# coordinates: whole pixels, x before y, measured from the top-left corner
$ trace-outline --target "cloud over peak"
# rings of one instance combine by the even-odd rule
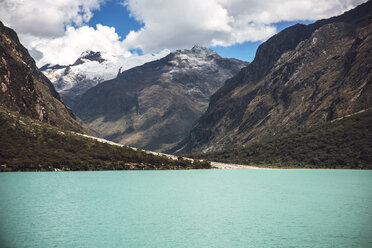
[[[114,27],[109,27],[98,24],[95,28],[87,26],[84,26],[77,28],[71,26],[67,26],[64,35],[56,38],[41,38],[35,39],[35,36],[29,35],[23,35],[23,41],[34,49],[30,50],[31,55],[35,55],[32,53],[39,53],[38,65],[42,65],[48,63],[71,64],[84,50],[103,51],[113,54],[118,54],[130,56],[131,54],[125,47],[120,40],[120,36],[116,32]],[[36,60],[35,56],[33,56]]]
[[[83,51],[88,50],[104,51],[116,54],[129,54],[129,49],[140,49],[144,52],[155,52],[165,48],[172,50],[189,47],[196,43],[205,46],[228,46],[249,41],[263,41],[276,33],[275,23],[284,21],[315,20],[338,15],[366,1],[367,0],[326,0],[322,1],[304,0],[204,0],[185,0],[181,1],[169,0],[125,0],[121,2],[128,10],[131,16],[144,26],[139,30],[131,30],[126,37],[121,37],[116,33],[115,28],[101,25],[94,27],[86,26],[95,10],[99,10],[102,4],[111,0],[0,0],[0,18],[4,23],[17,31],[22,41],[40,65],[47,63],[56,63],[65,64],[72,63]],[[125,19],[116,21],[119,23]]]

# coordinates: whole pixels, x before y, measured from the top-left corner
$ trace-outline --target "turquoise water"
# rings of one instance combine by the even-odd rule
[[[0,173],[0,247],[181,247],[337,247],[372,247],[372,171],[332,170],[191,170],[189,171],[122,171],[100,172],[58,172]]]

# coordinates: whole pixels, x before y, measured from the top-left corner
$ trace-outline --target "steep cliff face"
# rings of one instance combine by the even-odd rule
[[[55,64],[53,65],[47,64],[40,68],[40,69],[49,79],[53,84],[65,103],[72,108],[81,96],[89,89],[104,81],[116,78],[119,72],[127,70],[136,66],[142,65],[147,62],[157,60],[164,57],[170,53],[170,51],[166,49],[156,54],[134,55],[129,57],[125,55],[114,55],[102,52],[96,52],[88,50],[82,53],[78,59],[72,64],[67,66]]]
[[[156,151],[164,151],[175,145],[185,137],[190,129],[192,124],[207,108],[210,96],[220,87],[226,79],[234,75],[248,63],[237,60],[221,58],[218,54],[211,50],[196,45],[192,50],[179,50],[159,60],[151,62],[145,64],[120,73],[116,79],[101,83],[87,91],[73,108],[76,113],[90,128],[106,138],[124,144]]]
[[[284,132],[289,129],[307,127],[317,123],[326,122],[361,110],[370,108],[372,104],[372,57],[370,52],[372,48],[372,27],[371,22],[372,2],[370,1],[356,8],[337,17],[319,21],[307,26],[298,24],[287,29],[274,36],[259,47],[254,61],[245,68],[237,75],[226,82],[224,86],[212,96],[207,112],[195,123],[189,136],[172,151],[181,153],[209,151],[218,150],[237,145],[243,145],[268,135],[275,135]]]
[[[0,104],[2,108],[8,109],[31,117],[40,121],[46,122],[63,128],[78,131],[82,131],[83,129],[76,119],[71,110],[66,107],[61,100],[59,95],[56,91],[51,83],[39,70],[36,66],[35,62],[19,41],[16,33],[12,29],[5,27],[0,21]]]

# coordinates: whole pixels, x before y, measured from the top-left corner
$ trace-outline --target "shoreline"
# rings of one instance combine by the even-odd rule
[[[269,166],[271,165],[263,166],[257,166],[237,164],[212,161],[208,161],[211,163],[211,167],[207,170],[215,169],[222,170],[247,170],[252,169],[256,170],[260,169],[262,170],[271,169],[275,169],[304,170],[315,170],[313,169],[328,170],[326,169],[335,170],[339,169],[342,170],[367,170],[369,169],[349,168],[311,168],[305,167],[283,166],[284,167],[278,166]],[[140,150],[149,154],[161,156],[164,156],[170,159],[177,160],[178,156],[170,154],[167,154],[159,152],[155,152],[136,148],[121,144],[114,142],[101,138],[80,133],[74,132],[70,132],[73,134],[96,140],[97,142],[106,143],[115,146],[123,147],[127,147],[137,151]],[[49,170],[58,172],[63,171],[71,171],[69,170],[62,170],[59,169],[55,170]],[[180,156],[185,159],[193,161],[193,159],[191,158]],[[1,170],[0,170],[0,172],[6,172]],[[106,171],[104,170],[97,170],[100,171]],[[135,168],[130,170],[136,170]],[[32,172],[34,171],[29,171]]]
[[[260,167],[252,166],[236,164],[223,163],[219,162],[211,162],[212,168],[210,169],[244,169],[242,170],[251,169],[270,169],[272,168]]]

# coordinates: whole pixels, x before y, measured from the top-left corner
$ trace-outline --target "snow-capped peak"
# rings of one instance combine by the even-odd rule
[[[68,66],[50,65],[44,65],[42,71],[51,81],[55,85],[56,89],[62,96],[63,99],[66,94],[73,98],[86,92],[89,88],[93,87],[99,83],[114,78],[118,75],[119,67],[121,72],[154,60],[160,59],[166,56],[170,53],[170,50],[166,49],[158,53],[141,55],[133,54],[115,55],[104,52],[88,50],[82,53],[78,59],[72,64]]]
[[[214,51],[205,47],[204,47],[197,44],[195,45],[194,45],[192,49],[188,49],[178,50],[174,53],[177,55],[185,55],[193,57],[202,58],[213,55],[219,57],[219,55]]]
[[[98,53],[101,53],[99,52],[95,52],[91,50],[87,50],[83,52],[82,52],[79,58],[83,58],[90,55]]]

